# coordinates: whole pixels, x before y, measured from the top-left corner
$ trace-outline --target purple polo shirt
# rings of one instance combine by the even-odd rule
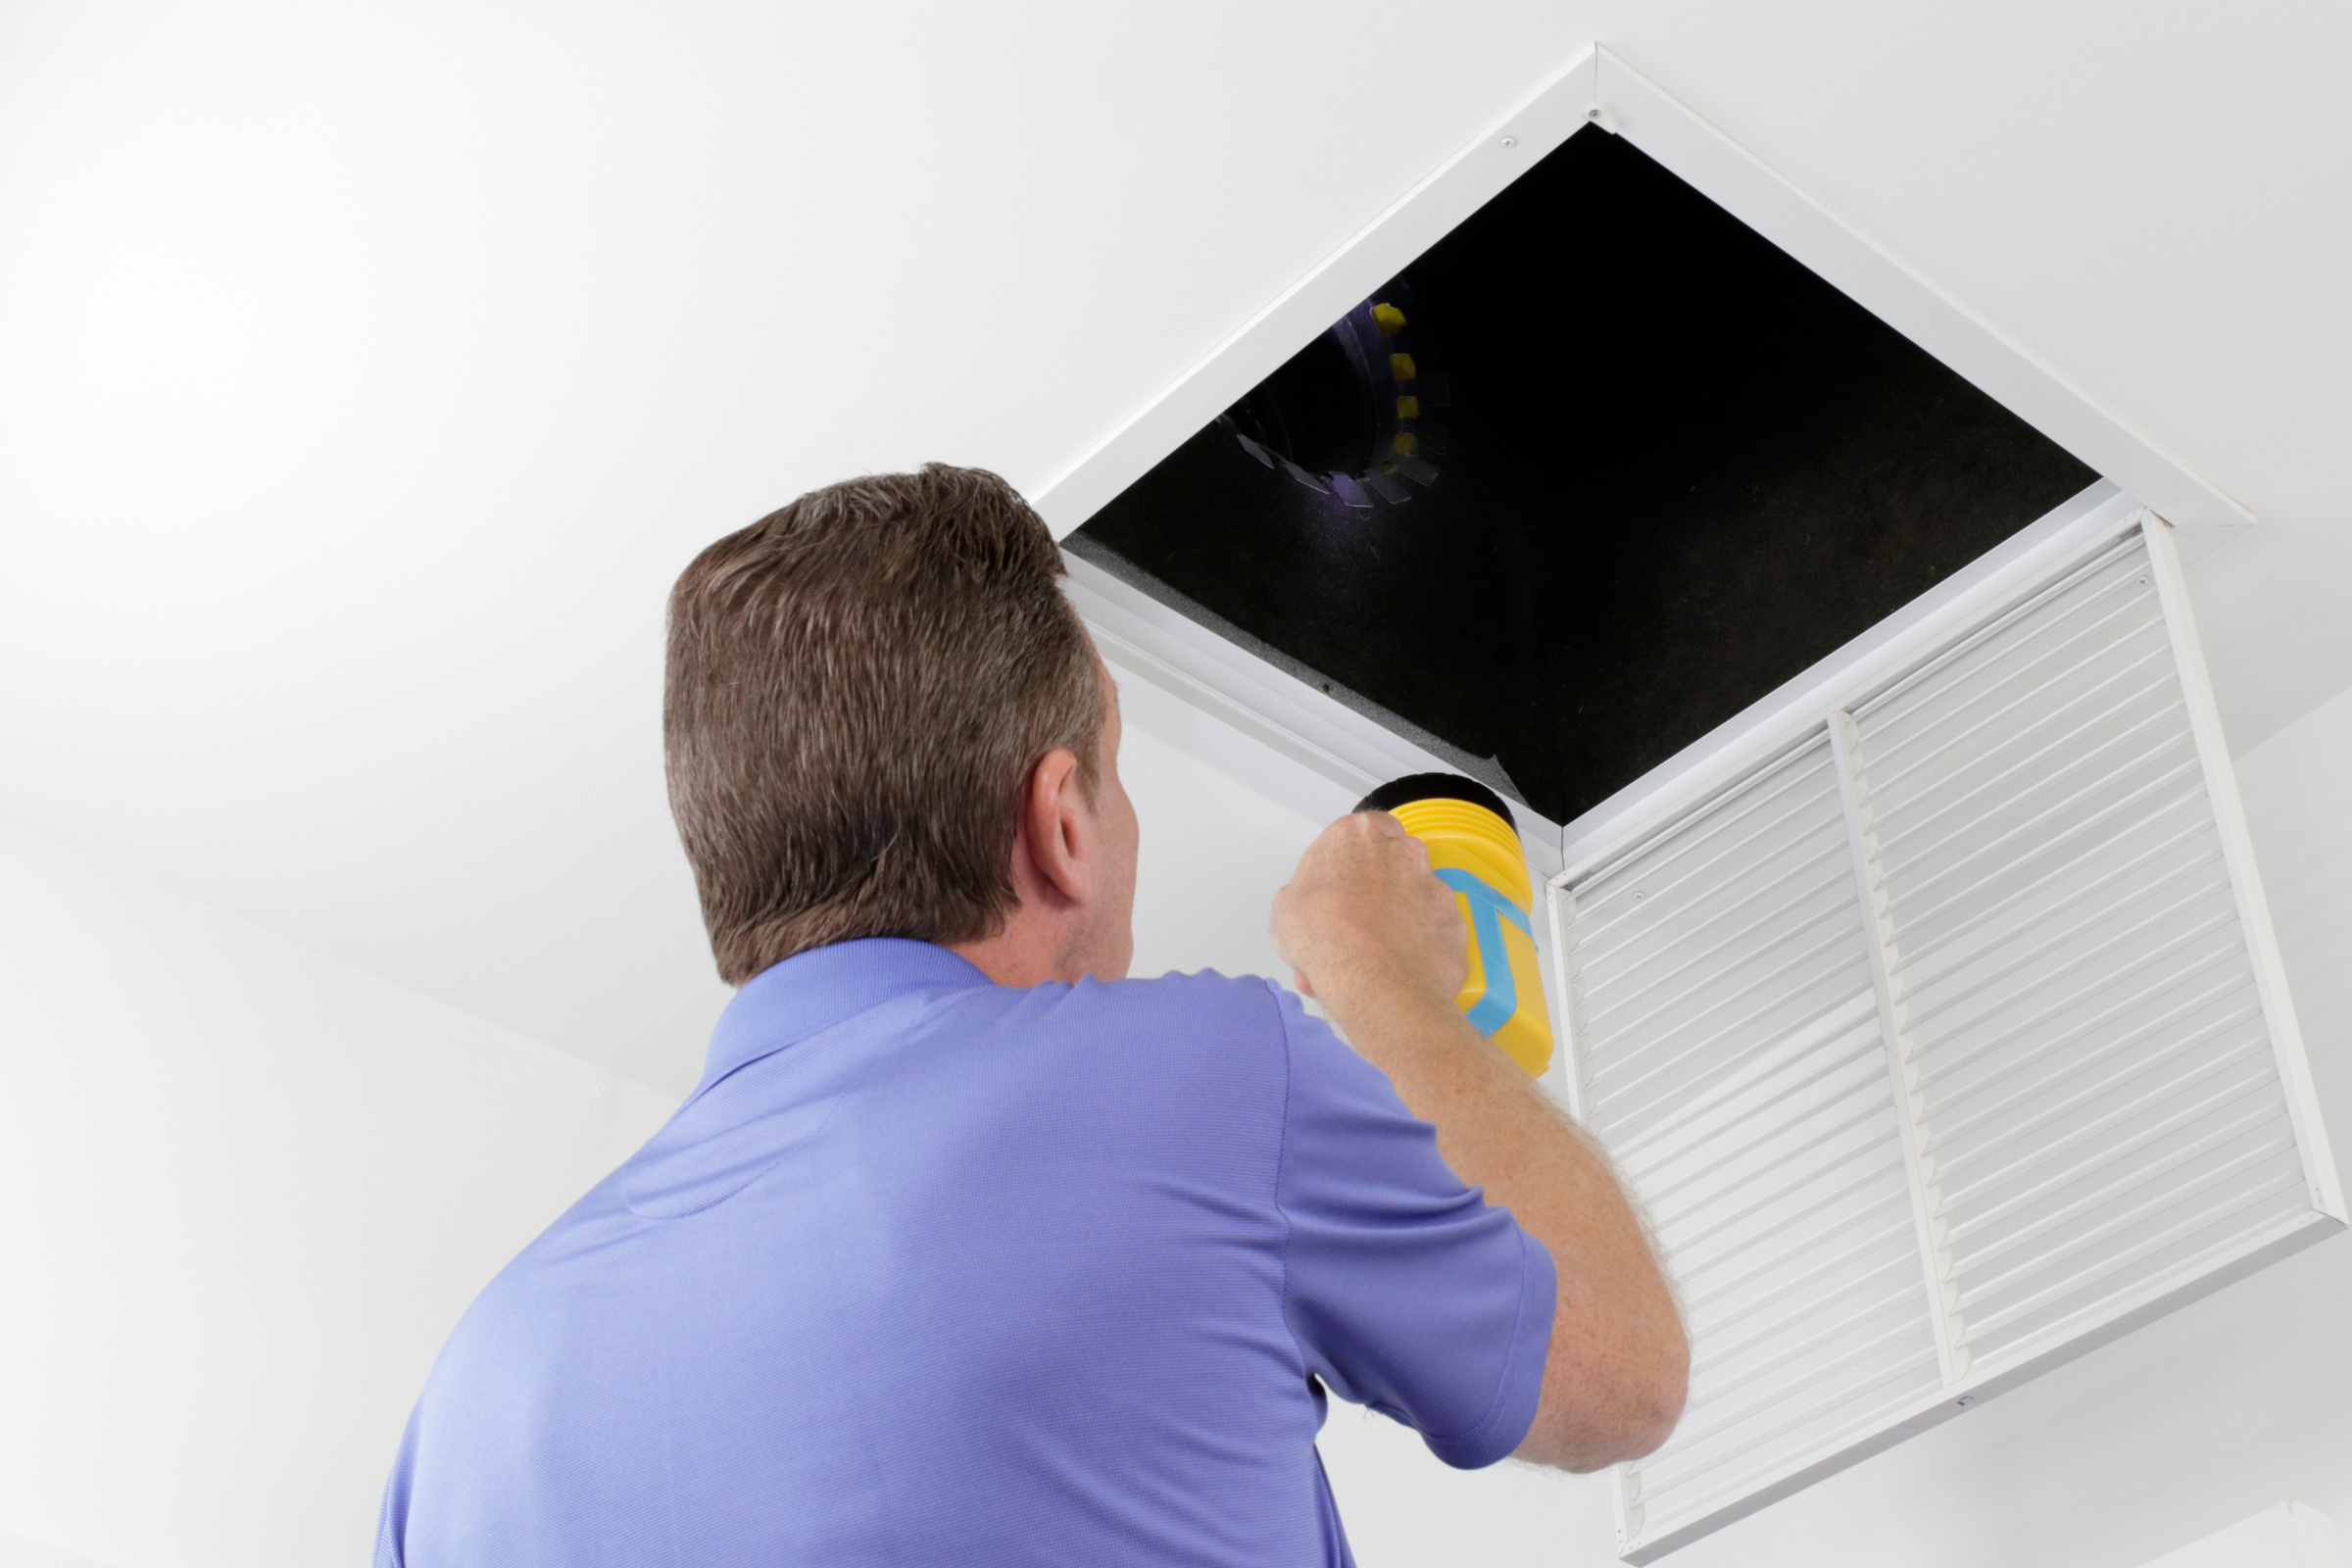
[[[381,1568],[720,1568],[724,1565],[1347,1564],[1350,1557],[1314,1449],[1325,1389],[1407,1423],[1449,1465],[1482,1467],[1516,1447],[1536,1411],[1556,1290],[1552,1259],[1510,1216],[1457,1180],[1383,1076],[1272,983],[1213,974],[1010,990],[936,946],[871,939],[814,951],[768,969],[742,990],[716,1026],[702,1084],[661,1132],[535,1241],[488,1286],[453,1332],[411,1418],[386,1491],[374,1562]]]

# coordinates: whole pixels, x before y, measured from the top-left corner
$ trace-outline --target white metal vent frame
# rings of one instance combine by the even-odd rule
[[[2253,521],[2240,507],[1891,253],[1849,225],[1603,48],[1589,49],[1214,346],[1159,394],[1034,494],[1057,537],[1072,530],[1388,275],[1397,271],[1571,133],[1595,123],[1629,141],[2113,480],[2155,505],[2180,531],[2163,544],[2168,600],[2180,601],[2178,561],[2219,544]],[[1338,783],[1426,766],[1420,749],[1116,580],[1091,581],[1074,567],[1075,592],[1111,660]],[[1573,876],[1576,862],[1624,836],[1668,794],[1689,798],[1788,715],[1863,667],[1882,669],[2101,523],[2114,523],[2137,505],[2107,480],[2067,505],[1550,838],[1544,822],[1526,841],[1536,868]],[[2212,796],[2230,843],[2233,892],[2266,999],[2285,996],[2225,762]],[[1838,1456],[1833,1469],[1949,1415],[1959,1397],[1984,1398],[2059,1358],[2054,1355],[1979,1382]],[[2190,629],[2180,670],[2198,695],[2199,752],[2221,756]],[[2123,1316],[2065,1348],[2072,1354],[2188,1298],[2180,1292]],[[2251,1258],[2197,1285],[2206,1290],[2266,1260]],[[1816,1478],[1809,1474],[1748,1501],[1750,1509]],[[2308,1082],[2285,1072],[2298,1107],[2308,1108]],[[1635,1561],[1670,1548],[1667,1542],[1638,1542]],[[2326,1217],[2341,1222],[2342,1198],[2333,1195]],[[1544,953],[1555,995],[1563,977]]]
[[[1958,579],[1758,705],[1677,760],[1568,827],[1565,862],[1549,883],[1547,936],[1554,956],[1568,952],[1562,892],[1639,855],[1706,807],[1827,736],[1837,756],[1850,832],[1857,831],[1852,715],[2051,584],[2136,532],[2144,540],[2231,896],[2302,1165],[2309,1210],[2200,1276],[2128,1297],[2075,1335],[2019,1360],[1972,1373],[1949,1321],[1937,1347],[1943,1385],[1849,1445],[1779,1477],[1700,1519],[1652,1535],[1629,1487],[1630,1467],[1617,1467],[1612,1486],[1624,1561],[1646,1563],[2343,1228],[2349,1216],[2320,1122],[2308,1069],[2190,613],[2173,528],[2112,486],[2100,486]],[[1586,1116],[1568,964],[1554,961],[1549,975],[1563,1061],[1562,1091],[1580,1119]],[[1896,1039],[1883,946],[1874,940],[1873,978],[1884,1039]],[[1860,908],[1872,911],[1872,882],[1861,868],[1876,850],[1854,844]],[[1904,1140],[1917,1203],[1922,1162],[1906,1126]],[[1923,1248],[1930,1246],[1924,1208],[1915,1208]]]

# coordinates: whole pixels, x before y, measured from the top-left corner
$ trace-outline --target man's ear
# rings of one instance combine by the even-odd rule
[[[1017,888],[1023,897],[1037,896],[1052,906],[1069,906],[1084,904],[1094,895],[1094,867],[1089,861],[1094,851],[1078,760],[1070,750],[1057,748],[1044,755],[1031,769],[1025,790],[1015,855],[1025,865],[1016,867],[1016,883],[1022,882],[1025,870],[1036,886]]]

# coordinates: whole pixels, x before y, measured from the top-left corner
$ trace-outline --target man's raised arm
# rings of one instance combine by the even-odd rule
[[[1677,1308],[1634,1208],[1600,1151],[1452,1004],[1466,969],[1464,933],[1450,891],[1431,873],[1425,849],[1386,812],[1361,812],[1333,823],[1311,846],[1273,906],[1275,948],[1354,1049],[1386,1073],[1408,1109],[1436,1127],[1439,1152],[1455,1174],[1510,1212],[1551,1253],[1559,1286],[1539,1408],[1518,1455],[1579,1473],[1648,1453],[1664,1442],[1682,1413],[1690,1353]]]

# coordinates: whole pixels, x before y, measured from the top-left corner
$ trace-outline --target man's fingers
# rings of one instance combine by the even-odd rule
[[[1433,874],[1427,846],[1390,812],[1366,810],[1329,824],[1301,858],[1291,881],[1276,895],[1270,920],[1276,953],[1297,974],[1297,990],[1316,997],[1314,976],[1333,986],[1342,976],[1370,968],[1450,998],[1459,987],[1464,956],[1462,924],[1453,892]]]

